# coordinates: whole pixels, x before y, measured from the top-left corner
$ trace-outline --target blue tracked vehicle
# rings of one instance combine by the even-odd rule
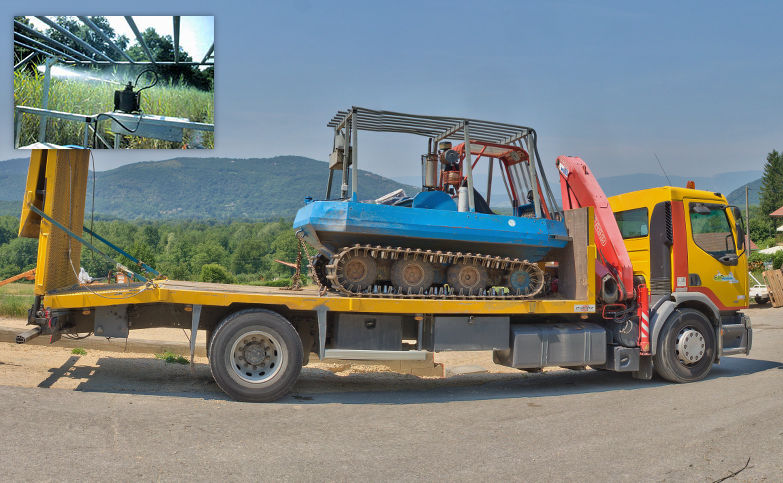
[[[535,130],[526,127],[460,118],[411,115],[354,107],[336,115],[327,126],[334,128],[335,136],[325,200],[308,202],[298,213],[293,224],[298,236],[319,251],[310,261],[311,271],[319,285],[346,295],[388,297],[529,298],[547,292],[547,278],[542,267],[550,250],[564,247],[569,241],[568,233],[537,156]],[[360,130],[418,134],[428,138],[427,153],[421,156],[422,191],[411,198],[400,190],[374,200],[358,201],[358,134]],[[496,164],[510,203],[502,210],[510,214],[497,214],[490,208],[493,174]],[[487,163],[487,187],[483,195],[474,185],[474,171],[481,160]],[[331,200],[334,174],[339,171],[342,175],[339,197]],[[455,147],[450,140],[463,140]]]

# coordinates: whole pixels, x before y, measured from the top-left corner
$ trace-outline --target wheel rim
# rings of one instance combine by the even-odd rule
[[[366,261],[360,258],[354,258],[345,263],[344,270],[346,281],[353,283],[362,281],[368,273],[368,267]]]
[[[527,271],[523,270],[518,270],[509,275],[509,285],[513,291],[525,292],[529,288],[531,280],[531,276]]]
[[[698,363],[704,356],[706,349],[706,342],[703,334],[693,327],[685,327],[679,332],[675,343],[676,347],[675,351],[680,362],[686,365],[692,365]]]
[[[283,364],[283,352],[281,345],[273,335],[264,331],[257,330],[245,333],[239,336],[232,346],[230,356],[232,362],[231,366],[236,376],[244,381],[255,384],[263,383],[271,379],[280,371]]]
[[[415,286],[420,284],[423,280],[425,276],[425,272],[423,267],[418,264],[414,263],[409,263],[403,268],[402,272],[402,276],[403,280],[407,285],[411,286]]]
[[[483,288],[478,286],[482,279],[481,274],[476,266],[466,265],[459,269],[457,276],[457,283],[463,288],[470,290],[477,288]]]

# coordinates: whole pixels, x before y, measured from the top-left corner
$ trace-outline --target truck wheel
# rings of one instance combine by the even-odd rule
[[[260,309],[248,309],[231,314],[222,321],[215,330],[212,339],[209,362],[213,377],[220,388],[233,399],[254,402],[266,402],[276,400],[288,393],[298,377],[302,366],[303,350],[300,338],[293,326],[285,318],[271,311]]]
[[[659,337],[657,351],[653,358],[655,369],[659,376],[667,380],[678,383],[693,382],[704,378],[709,372],[713,363],[716,347],[714,328],[704,314],[694,309],[681,308],[675,310],[666,321]]]

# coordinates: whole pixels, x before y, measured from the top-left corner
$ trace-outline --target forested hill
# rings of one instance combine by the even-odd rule
[[[317,200],[324,197],[328,172],[327,163],[299,156],[280,156],[262,159],[200,158],[177,158],[165,161],[128,164],[108,171],[99,171],[96,177],[95,212],[100,215],[125,219],[161,220],[166,219],[209,219],[224,220],[233,219],[266,220],[292,217],[308,194]],[[0,201],[20,201],[23,195],[28,160],[11,160],[0,163]],[[410,194],[416,192],[416,188],[399,183],[372,173],[359,170],[359,196],[363,199],[374,198],[402,187]],[[340,180],[336,178],[332,193],[339,191]],[[87,206],[89,210],[92,184],[88,188]]]

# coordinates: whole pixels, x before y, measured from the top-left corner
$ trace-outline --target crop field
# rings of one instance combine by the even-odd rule
[[[27,310],[32,306],[34,297],[33,294],[33,283],[16,282],[0,287],[0,316],[23,317],[27,316]]]
[[[141,95],[141,108],[144,113],[158,115],[187,118],[192,122],[214,123],[214,94],[210,92],[161,82],[152,88],[143,91]],[[114,107],[114,92],[122,86],[97,81],[52,77],[50,84],[48,109],[76,114],[91,115],[112,111]],[[41,108],[44,74],[17,70],[14,74],[14,105]],[[48,119],[46,142],[62,145],[83,145],[84,123],[59,119]],[[178,149],[184,147],[179,143],[132,136],[124,136],[122,148],[145,149]],[[20,141],[20,146],[28,145],[38,141],[40,119],[37,115],[23,114]],[[197,144],[206,149],[214,149],[214,133],[185,130],[183,143],[189,145],[199,137]],[[112,145],[114,134],[110,132],[111,121],[107,119],[100,122],[98,134]],[[97,149],[105,146],[98,140]]]

